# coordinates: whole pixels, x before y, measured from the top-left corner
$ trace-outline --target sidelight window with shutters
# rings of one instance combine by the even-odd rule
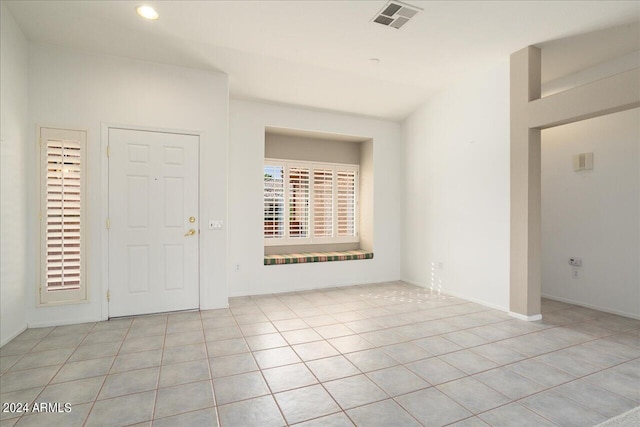
[[[86,131],[40,127],[39,132],[40,156],[40,230],[41,252],[39,298],[40,304],[79,302],[86,300],[87,293],[86,272],[86,235],[85,231],[86,215],[86,153],[87,135]]]
[[[265,159],[264,170],[263,205],[264,209],[263,232],[265,246],[335,243],[351,243],[359,241],[358,228],[358,165],[321,163],[275,159]]]

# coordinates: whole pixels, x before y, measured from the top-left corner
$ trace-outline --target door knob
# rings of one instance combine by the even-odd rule
[[[190,224],[191,223],[194,223],[196,220],[197,219],[193,216],[192,215],[189,219]]]
[[[196,234],[196,230],[195,229],[191,229],[184,235],[187,236],[191,236]]]

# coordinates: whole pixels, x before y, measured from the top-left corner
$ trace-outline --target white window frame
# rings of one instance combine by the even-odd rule
[[[47,126],[37,126],[39,154],[38,158],[39,188],[39,217],[40,225],[39,242],[40,251],[37,297],[37,302],[39,306],[80,303],[88,302],[87,264],[88,252],[87,226],[88,222],[87,211],[87,129],[58,128]],[[48,193],[47,182],[48,159],[47,161],[48,148],[47,141],[55,139],[77,141],[80,146],[80,235],[79,239],[80,245],[80,263],[79,288],[64,289],[52,291],[48,290],[47,285],[47,200]]]
[[[265,166],[282,166],[284,170],[284,233],[283,237],[264,237],[264,213],[262,231],[265,246],[308,245],[345,243],[356,243],[360,242],[359,231],[359,165],[335,163],[327,163],[269,158],[264,158],[263,171]],[[309,168],[310,187],[309,202],[308,237],[304,238],[298,237],[289,237],[289,172],[290,168]],[[333,171],[332,188],[333,205],[332,220],[332,227],[333,231],[331,237],[314,237],[314,208],[313,169],[329,169]],[[355,219],[354,223],[355,231],[355,236],[338,236],[338,207],[337,174],[338,170],[342,171],[347,170],[356,172],[355,187],[355,204],[354,211]],[[264,208],[264,191],[263,193],[263,210]]]

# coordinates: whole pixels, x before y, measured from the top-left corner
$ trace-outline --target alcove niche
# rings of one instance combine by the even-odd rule
[[[264,255],[318,252],[328,252],[362,250],[374,252],[374,165],[373,160],[374,140],[368,137],[275,127],[265,127],[264,213],[263,232],[264,242]],[[345,190],[345,173],[355,170],[356,202],[353,211],[353,222],[348,214],[351,204],[351,198]],[[327,185],[322,176],[322,170],[333,172],[332,184]],[[321,219],[323,212],[334,212],[329,225]],[[332,197],[334,201],[329,208],[325,201]],[[353,228],[356,236],[348,236]],[[295,174],[300,170],[304,175]],[[332,229],[331,237],[327,234]]]

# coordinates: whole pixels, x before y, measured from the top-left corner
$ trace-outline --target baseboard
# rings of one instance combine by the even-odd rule
[[[542,320],[542,315],[540,314],[528,316],[514,312],[509,311],[509,315],[517,319],[525,321],[537,321]]]
[[[71,325],[75,324],[88,323],[99,322],[104,320],[99,317],[98,318],[76,319],[68,319],[57,321],[51,321],[37,322],[29,323],[28,326],[30,328],[34,328],[49,327]]]
[[[27,330],[28,326],[29,325],[25,324],[20,329],[7,337],[4,337],[0,342],[0,348],[11,341],[26,330]]]
[[[489,308],[509,313],[509,309],[505,307],[495,304],[457,292],[453,292],[449,290],[444,290],[439,292],[446,295],[466,300],[467,301],[479,304]],[[407,279],[400,279],[401,281],[417,286],[427,289],[430,289],[427,284]]]
[[[227,302],[227,305],[223,306],[203,306],[199,307],[199,310],[203,311],[208,310],[212,310],[227,309],[229,308],[229,304]]]
[[[631,318],[640,320],[640,314],[636,313],[630,313],[623,311],[600,306],[586,303],[566,298],[558,297],[546,294],[542,294],[542,297],[548,299],[571,304],[604,312]]]
[[[236,297],[254,296],[294,292],[302,292],[316,290],[326,290],[343,287],[363,285],[392,282],[402,280],[397,278],[393,278],[395,279],[381,280],[375,282],[367,281],[359,281],[333,285],[322,287],[311,286],[279,289],[275,290],[272,289],[268,290],[260,290],[255,292],[247,293],[246,291],[242,293],[230,293],[229,298]]]

